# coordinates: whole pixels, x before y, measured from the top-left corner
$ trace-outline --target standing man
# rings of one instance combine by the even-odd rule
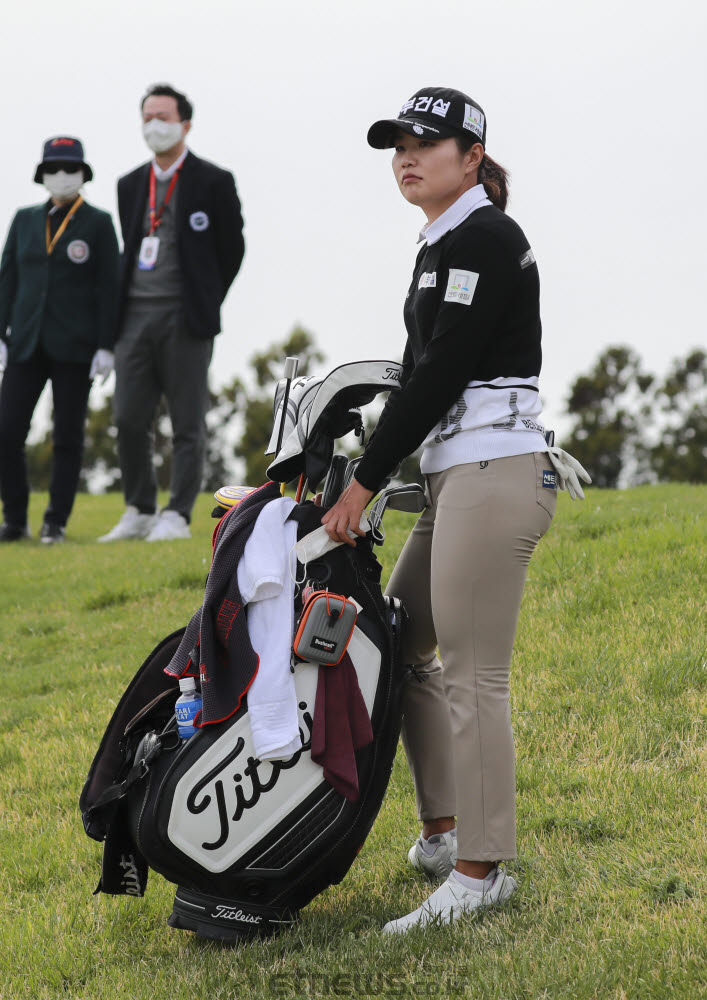
[[[85,202],[80,189],[94,176],[78,139],[64,135],[47,140],[33,179],[48,190],[48,201],[19,210],[12,221],[0,264],[0,369],[6,368],[0,391],[0,487],[5,522],[0,526],[0,542],[17,541],[30,535],[27,521],[29,489],[25,456],[25,442],[37,402],[46,382],[51,380],[53,401],[53,450],[49,500],[40,534],[41,543],[63,542],[78,485],[84,444],[84,427],[91,380],[98,375],[105,380],[113,368],[113,347],[118,299],[119,255],[117,240],[110,214]]]
[[[143,135],[155,158],[118,180],[118,202],[124,244],[119,335],[115,349],[116,387],[113,407],[118,433],[118,448],[126,510],[116,526],[98,540],[104,542],[135,538],[153,541],[190,537],[189,524],[192,508],[201,485],[205,446],[205,416],[208,404],[207,376],[215,335],[220,331],[220,306],[241,265],[244,253],[243,222],[233,174],[193,154],[184,144],[191,127],[193,108],[186,96],[165,83],[151,86],[142,100]],[[165,395],[174,434],[170,496],[168,506],[157,514],[157,484],[153,460],[153,426],[159,401]]]

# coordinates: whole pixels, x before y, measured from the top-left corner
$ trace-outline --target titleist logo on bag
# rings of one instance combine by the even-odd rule
[[[210,913],[211,917],[226,920],[231,920],[238,921],[249,924],[260,924],[262,920],[262,916],[244,912],[240,908],[236,909],[232,907],[224,905],[217,905],[214,912]]]

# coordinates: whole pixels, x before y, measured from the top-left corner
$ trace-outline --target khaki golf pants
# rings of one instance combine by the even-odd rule
[[[534,453],[457,466],[427,477],[428,507],[419,518],[394,568],[386,593],[402,600],[410,618],[404,642],[405,662],[415,664],[425,682],[409,677],[405,684],[402,738],[415,783],[419,819],[424,820],[457,815],[459,859],[481,861],[512,859],[516,856],[514,748],[509,699],[509,672],[516,627],[528,563],[536,545],[551,523],[557,500],[552,478],[544,483],[542,473],[553,469],[545,454]]]

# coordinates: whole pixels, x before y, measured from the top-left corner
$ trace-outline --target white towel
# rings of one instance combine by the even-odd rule
[[[260,513],[246,545],[237,570],[238,584],[246,609],[250,641],[259,658],[258,671],[248,691],[249,717],[255,752],[259,759],[279,759],[290,756],[302,747],[299,725],[294,678],[290,668],[294,623],[294,580],[289,568],[297,533],[297,522],[286,520],[296,501],[284,496],[267,504]]]

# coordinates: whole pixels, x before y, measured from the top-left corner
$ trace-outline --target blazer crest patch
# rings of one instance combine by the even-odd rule
[[[210,221],[208,215],[203,211],[198,211],[193,213],[189,217],[189,223],[192,229],[196,232],[200,232],[204,231],[209,227]]]

